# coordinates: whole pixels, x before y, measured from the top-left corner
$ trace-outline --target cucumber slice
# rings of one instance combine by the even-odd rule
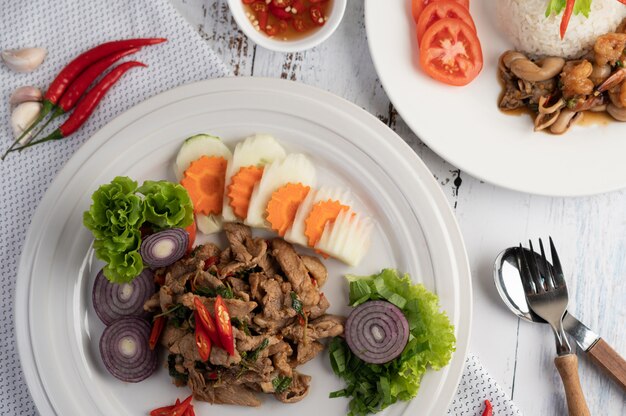
[[[334,200],[338,201],[343,205],[352,206],[352,198],[349,190],[333,187],[322,186],[319,190],[315,191],[311,190],[298,209],[292,225],[286,233],[284,239],[290,243],[297,244],[304,246],[308,246],[308,239],[305,235],[305,221],[315,203],[326,200]]]
[[[218,232],[222,230],[223,222],[220,216],[212,215],[196,214],[195,218],[196,222],[197,230],[206,235],[211,234]]]
[[[338,259],[351,266],[356,266],[362,260],[370,246],[370,237],[373,227],[373,223],[370,218],[357,214],[350,210],[341,212],[335,221],[327,223],[322,235],[315,248],[329,255]]]
[[[242,142],[238,143],[235,148],[232,159],[228,164],[226,175],[223,207],[222,212],[225,221],[242,221],[233,213],[228,195],[228,188],[231,183],[232,178],[242,167],[255,166],[260,167],[285,158],[286,153],[282,146],[271,136],[266,134],[258,134],[247,138]]]
[[[203,156],[209,156],[222,157],[228,161],[232,158],[231,152],[219,137],[213,136],[206,134],[197,134],[186,139],[182,145],[179,151],[174,164],[174,172],[178,181],[182,180],[184,172],[192,162]]]
[[[251,195],[248,213],[245,223],[249,226],[263,228],[270,228],[265,218],[267,217],[266,209],[272,194],[279,188],[288,183],[300,183],[306,186],[315,187],[316,179],[316,172],[313,164],[308,157],[303,154],[289,154],[285,159],[274,162],[266,166],[261,180],[255,187]]]

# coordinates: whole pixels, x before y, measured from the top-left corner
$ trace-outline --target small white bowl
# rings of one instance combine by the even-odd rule
[[[244,5],[242,0],[228,0],[229,7],[238,25],[247,36],[258,45],[273,51],[286,53],[303,51],[315,47],[327,39],[337,28],[343,17],[347,4],[347,0],[333,0],[332,8],[328,13],[328,20],[326,24],[311,34],[300,39],[284,41],[270,38],[264,33],[257,31],[252,25],[245,13]]]

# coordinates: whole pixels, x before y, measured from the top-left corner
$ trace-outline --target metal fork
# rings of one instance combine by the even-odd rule
[[[553,329],[556,344],[557,356],[554,361],[563,382],[570,416],[586,416],[590,415],[579,381],[577,356],[573,353],[563,327],[562,320],[567,309],[568,299],[568,292],[561,265],[557,252],[551,237],[549,237],[550,247],[553,267],[547,267],[548,263],[542,240],[539,239],[542,267],[538,267],[536,256],[526,252],[521,245],[518,256],[518,264],[528,304],[532,311],[546,321]],[[528,241],[530,252],[534,253],[532,241]]]

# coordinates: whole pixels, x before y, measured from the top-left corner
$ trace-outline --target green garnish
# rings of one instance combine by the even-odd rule
[[[247,354],[247,360],[251,362],[256,362],[261,351],[268,347],[269,343],[269,342],[268,338],[264,338],[262,342],[256,349],[252,351]]]
[[[169,354],[167,360],[168,366],[168,370],[170,377],[180,380],[185,383],[187,382],[188,378],[188,374],[178,372],[175,367],[178,359],[182,363],[183,359],[182,355],[176,354]]]
[[[251,335],[247,322],[242,320],[238,318],[231,318],[231,324],[235,326],[246,335],[249,336]]]
[[[176,227],[184,228],[193,222],[193,207],[187,191],[180,185],[164,181],[146,181],[139,189],[137,182],[127,177],[120,177],[113,178],[112,182],[101,186],[92,194],[92,205],[83,215],[83,224],[91,231],[95,238],[94,247],[96,257],[106,262],[103,272],[109,281],[116,283],[128,283],[142,272],[144,265],[138,250],[141,243],[141,234],[140,229],[145,223],[155,230]],[[138,194],[143,194],[143,198]]]
[[[145,196],[143,202],[145,216],[145,220],[151,224],[156,231],[169,228],[184,228],[190,225],[194,221],[193,216],[193,206],[190,198],[185,188],[178,184],[162,180],[163,181],[145,181],[143,185],[136,190]]]
[[[289,388],[292,382],[292,378],[291,377],[281,376],[280,375],[278,376],[272,380],[272,384],[276,393],[281,393],[288,389]]]
[[[548,17],[553,14],[558,15],[565,9],[566,5],[566,0],[550,0],[546,9],[545,16]],[[590,17],[589,16],[591,5],[592,0],[575,0],[575,2],[573,10],[573,14],[577,15],[581,13],[586,17]]]
[[[227,284],[225,285],[221,285],[214,289],[204,286],[200,286],[196,287],[194,293],[202,296],[209,297],[217,297],[217,294],[221,296],[225,299],[230,299],[234,298],[234,294],[231,286]]]
[[[420,284],[414,284],[407,274],[401,275],[394,269],[384,269],[378,274],[370,276],[346,276],[350,284],[349,302],[351,306],[356,306],[370,300],[386,300],[401,308],[409,323],[410,334],[408,343],[400,356],[388,363],[378,365],[366,363],[354,355],[344,340],[338,337],[332,340],[329,347],[330,360],[334,372],[346,381],[346,388],[331,393],[330,397],[350,397],[349,416],[355,416],[378,412],[399,401],[411,400],[417,393],[423,375],[429,367],[437,370],[447,365],[455,348],[454,328],[445,313],[439,311],[438,297]]]
[[[303,309],[303,305],[301,301],[299,300],[297,295],[293,290],[290,294],[290,296],[292,301],[291,305],[298,315],[299,315],[303,318],[305,318]]]
[[[191,309],[181,304],[177,304],[171,308],[153,317],[156,318],[162,316],[168,316],[168,321],[172,323],[175,327],[179,328],[182,324],[190,318],[193,312]]]

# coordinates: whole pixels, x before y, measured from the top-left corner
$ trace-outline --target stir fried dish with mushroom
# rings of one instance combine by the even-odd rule
[[[586,111],[597,112],[606,112],[617,121],[626,121],[626,20],[624,20],[614,32],[604,34],[597,38],[592,50],[579,59],[569,60],[558,57],[547,57],[535,59],[516,51],[507,51],[501,56],[499,64],[499,76],[505,87],[498,106],[503,110],[530,109],[534,114],[535,131],[545,130],[555,134],[562,134],[583,117]]]
[[[242,224],[226,223],[223,228],[230,246],[223,251],[211,243],[198,246],[189,254],[170,266],[155,270],[155,280],[161,287],[143,306],[146,310],[166,319],[159,341],[167,350],[167,365],[174,384],[191,388],[195,399],[213,403],[258,406],[262,403],[256,393],[273,394],[277,400],[287,403],[297,402],[307,395],[311,377],[299,372],[296,368],[316,357],[325,347],[319,340],[342,335],[344,330],[344,318],[326,314],[330,304],[321,290],[327,278],[327,270],[318,258],[298,254],[290,244],[279,238],[268,240],[252,237],[250,228]]]

